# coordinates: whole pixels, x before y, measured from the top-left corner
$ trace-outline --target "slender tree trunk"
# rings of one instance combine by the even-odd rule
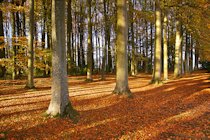
[[[108,23],[107,18],[108,18],[107,15],[107,5],[106,0],[103,0],[104,14],[105,28],[105,45],[103,47],[103,52],[102,63],[101,78],[103,80],[105,80],[106,66],[107,54],[107,50],[108,36],[109,33],[108,32],[109,28],[108,30],[108,25],[107,21]]]
[[[199,52],[197,47],[195,47],[195,68],[193,69],[198,70],[199,69],[199,65],[198,67],[199,63]]]
[[[91,11],[91,6],[92,0],[87,0],[88,10],[88,44],[87,59],[87,81],[91,81],[90,82],[94,79],[92,79],[93,63],[93,53],[92,38],[92,23],[91,19],[92,21],[91,14],[92,16]]]
[[[34,42],[33,44],[34,38],[34,0],[30,0],[29,2],[30,8],[29,26],[29,39],[28,46],[29,44],[28,55],[28,80],[26,86],[26,87],[31,89],[34,88],[35,88],[34,85]]]
[[[3,13],[0,9],[0,37],[4,37],[4,33],[3,22]],[[0,68],[2,72],[1,74],[0,72],[0,77],[5,77],[6,75],[6,70],[5,66],[0,66]],[[0,59],[3,58],[5,58],[5,48],[0,48]],[[0,45],[4,43],[3,41],[0,41]],[[4,0],[0,0],[0,5],[3,1]]]
[[[168,46],[167,31],[167,16],[165,12],[164,15],[164,20],[163,27],[163,31],[164,37],[163,35],[164,49],[164,80],[168,80]]]
[[[190,70],[189,69],[189,49],[190,51],[189,46],[189,40],[188,36],[189,38],[187,31],[186,34],[186,40],[185,44],[186,42],[185,47],[185,73],[188,74],[189,74]]]
[[[81,3],[80,8],[80,34],[79,32],[80,36],[80,49],[81,63],[80,61],[81,65],[81,68],[84,68],[85,66],[84,51],[83,47],[84,35],[84,19],[83,15],[84,17],[83,3]]]
[[[176,35],[175,50],[175,60],[174,73],[174,77],[177,78],[180,76],[181,76],[181,58],[180,60],[181,56],[181,44],[182,40],[181,33],[181,25],[179,20],[176,20]]]
[[[12,71],[12,80],[15,80],[16,78],[16,51],[17,47],[18,46],[14,45],[14,42],[16,42],[16,37],[15,39],[16,35],[16,23],[15,25],[16,21],[15,23],[16,17],[15,19],[15,14],[13,11],[12,16],[12,27],[13,25],[12,29],[12,33],[13,39],[12,37],[13,42],[12,43],[12,58],[13,62]]]
[[[72,46],[70,45],[72,45],[71,41],[72,37],[72,11],[71,7],[72,8],[71,6],[72,0],[68,0],[67,13],[67,46],[68,60],[67,64],[68,68],[67,66],[68,72],[69,72],[72,66],[72,51],[71,53],[72,49],[71,51]]]
[[[156,0],[156,9],[155,14],[156,20],[155,25],[156,29],[155,38],[155,56],[154,67],[154,71],[153,76],[152,83],[159,84],[161,80],[161,60],[162,62],[161,58],[162,50],[161,43],[162,45],[161,40],[162,40],[161,37],[162,37],[161,33],[162,29],[161,22],[161,16],[160,1],[158,0]]]
[[[133,12],[134,7],[132,6],[134,6],[132,2],[133,1],[129,1],[129,12],[130,22],[131,36],[131,40],[132,50],[130,51],[132,51],[131,55],[132,53],[131,58],[131,75],[133,76],[137,75],[137,69],[136,71],[137,67],[136,56],[136,51],[134,39],[134,23],[133,14],[134,10]]]
[[[191,34],[190,36],[190,46],[189,44],[190,49],[190,53],[189,64],[189,68],[191,74],[193,71],[193,39]]]
[[[76,111],[73,108],[69,100],[68,86],[67,77],[67,71],[66,67],[67,67],[66,57],[65,36],[65,0],[52,0],[52,45],[53,43],[52,60],[53,69],[52,74],[52,89],[51,87],[52,95],[50,103],[50,104],[46,113],[51,116],[55,116],[68,117],[74,121],[78,121],[78,115]]]
[[[153,43],[153,25],[151,21],[150,26],[150,48],[151,46],[150,55],[151,53],[150,58],[150,68],[151,66],[150,70],[150,74],[153,70],[153,54],[154,50]]]
[[[116,64],[116,86],[113,92],[113,93],[121,95],[123,94],[124,95],[131,96],[131,93],[128,84],[128,64],[127,47],[128,31],[128,27],[127,22],[128,24],[127,17],[127,7],[126,0],[117,0],[117,30],[116,49],[116,59],[117,57]]]
[[[146,38],[145,42],[146,40],[145,45],[145,59],[146,57],[145,62],[145,73],[148,73],[149,71],[149,66],[148,53],[148,24],[146,20],[145,21],[145,27],[146,25],[145,30]]]

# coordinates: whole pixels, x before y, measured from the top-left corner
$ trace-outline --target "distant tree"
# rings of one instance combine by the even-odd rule
[[[73,108],[69,99],[68,87],[67,76],[66,48],[65,43],[65,0],[53,0],[52,3],[52,43],[53,47],[52,52],[52,89],[51,87],[52,94],[50,103],[48,109],[46,113],[51,116],[55,116],[68,117],[76,121],[77,119],[78,114],[77,113]]]
[[[128,31],[127,6],[126,0],[117,0],[117,29],[116,48],[116,85],[114,90],[113,93],[121,95],[126,95],[131,96],[131,93],[128,84],[128,62],[127,49]]]

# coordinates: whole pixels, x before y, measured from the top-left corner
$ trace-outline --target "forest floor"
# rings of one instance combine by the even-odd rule
[[[129,77],[129,85],[134,97],[130,99],[112,94],[115,84],[115,79],[113,75],[108,75],[105,81],[100,81],[98,75],[94,76],[94,82],[86,84],[84,76],[76,76],[69,77],[69,83],[70,99],[75,109],[79,111],[80,115],[80,121],[75,125],[70,119],[46,118],[41,114],[46,111],[50,101],[51,95],[50,88],[51,82],[50,78],[35,78],[36,90],[30,90],[24,89],[26,80],[0,80],[0,139],[67,139],[78,140],[76,139],[89,140],[102,139],[106,140],[110,139],[141,140],[186,140],[190,139],[195,140],[205,140],[210,139],[210,74],[203,71],[199,71],[179,79],[168,80],[167,82],[160,85],[150,85],[151,75],[141,74],[135,77]]]

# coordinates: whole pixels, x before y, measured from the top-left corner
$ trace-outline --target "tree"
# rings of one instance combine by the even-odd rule
[[[68,0],[67,13],[67,45],[68,59],[68,63],[67,61],[68,67],[68,72],[71,68],[72,64],[72,45],[71,47],[72,43],[71,41],[72,37],[72,9],[71,4],[72,6],[72,0]]]
[[[53,44],[52,53],[52,85],[51,89],[52,93],[51,100],[47,111],[45,112],[50,116],[55,116],[68,117],[75,121],[77,121],[78,117],[77,119],[78,114],[73,108],[70,101],[69,100],[68,86],[67,77],[66,53],[65,38],[65,0],[53,0],[52,3],[52,46]]]
[[[92,0],[87,0],[88,10],[88,44],[87,59],[87,81],[91,81],[90,82],[94,79],[92,79],[93,63],[93,53],[92,38],[92,21],[90,20],[92,20],[91,16],[92,18],[91,11],[91,4]]]
[[[179,20],[177,18],[176,23],[176,35],[175,50],[175,60],[174,73],[174,77],[177,78],[181,75],[181,56],[180,58],[181,54],[181,44],[182,40],[181,33],[181,25]]]
[[[134,39],[134,5],[132,1],[130,0],[129,3],[129,11],[130,23],[131,39],[132,50],[131,67],[131,75],[133,76],[137,75],[137,65],[136,58],[137,60],[136,55],[136,51]]]
[[[161,20],[161,13],[160,4],[160,0],[156,0],[155,6],[156,4],[155,19],[155,26],[156,30],[155,35],[155,52],[154,67],[152,83],[159,84],[161,81],[161,52],[162,54],[161,43],[162,37],[161,33],[162,29]]]
[[[163,46],[164,50],[164,62],[163,60],[164,66],[164,70],[163,68],[164,74],[164,80],[168,80],[168,47],[167,32],[167,16],[165,11],[164,16],[163,31],[164,37],[163,35],[164,48]]]
[[[28,79],[26,87],[30,89],[35,88],[34,83],[34,42],[33,44],[34,36],[34,0],[30,0],[29,2],[30,8],[29,26],[29,37],[28,46],[29,44],[28,53]]]
[[[1,41],[2,36],[3,37],[4,37],[4,33],[3,22],[3,13],[0,9],[0,47],[2,43],[3,44],[5,42]],[[4,77],[6,73],[6,69],[5,66],[0,66],[1,72],[0,73],[0,77]],[[5,58],[5,48],[0,48],[0,59],[3,58]],[[0,5],[3,1],[4,0],[0,0]]]
[[[124,95],[131,96],[131,93],[128,84],[128,64],[127,47],[128,34],[127,15],[127,7],[126,0],[117,0],[117,29],[116,48],[116,85],[114,90],[113,93],[121,95]]]

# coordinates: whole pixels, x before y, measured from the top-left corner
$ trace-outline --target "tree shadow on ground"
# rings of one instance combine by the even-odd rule
[[[208,102],[210,101],[208,91],[203,91],[204,89],[209,87],[209,82],[204,82],[205,78],[197,78],[190,80],[181,80],[173,81],[164,85],[158,86],[152,89],[148,89],[139,91],[135,91],[133,99],[124,98],[114,95],[106,95],[102,97],[98,97],[93,99],[86,99],[77,101],[77,98],[73,98],[72,102],[73,106],[80,108],[80,120],[78,124],[74,124],[68,119],[49,119],[43,123],[33,126],[18,130],[14,129],[8,134],[9,139],[13,137],[22,139],[29,138],[37,138],[42,139],[46,138],[57,139],[63,138],[80,139],[116,139],[120,138],[135,139],[165,139],[168,137],[172,137],[168,134],[184,134],[187,136],[192,136],[202,138],[206,135],[199,129],[195,131],[202,134],[200,135],[192,135],[192,132],[188,129],[194,129],[194,126],[206,129],[205,123],[207,125],[209,115],[208,110],[209,106]],[[191,128],[187,125],[185,126],[186,123],[191,123]],[[103,103],[105,105],[98,106]],[[202,92],[208,92],[205,94]],[[94,104],[98,103],[98,105]]]

